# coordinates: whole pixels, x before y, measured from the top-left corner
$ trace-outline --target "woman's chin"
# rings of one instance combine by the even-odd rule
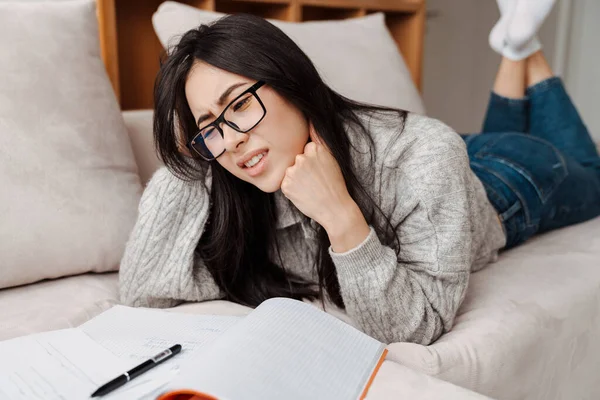
[[[258,185],[256,185],[260,190],[266,193],[273,193],[277,191],[281,188],[281,182],[277,182],[271,181],[271,182]]]
[[[285,175],[287,168],[272,168],[273,164],[271,164],[269,168],[264,171],[260,174],[254,177],[251,177],[247,175],[238,175],[238,177],[253,185],[262,191],[268,193],[273,193],[279,190]]]
[[[277,191],[281,188],[281,184],[284,176],[279,177],[275,177],[271,176],[267,177],[265,175],[265,179],[258,182],[253,182],[255,186],[264,192],[269,193],[273,193]]]

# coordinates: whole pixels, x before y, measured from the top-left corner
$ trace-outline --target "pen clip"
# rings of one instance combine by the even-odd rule
[[[166,349],[152,358],[151,360],[155,363],[157,363],[163,360],[168,357],[173,353],[171,349]]]

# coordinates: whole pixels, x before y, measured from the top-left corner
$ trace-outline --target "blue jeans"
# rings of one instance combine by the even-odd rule
[[[553,77],[528,88],[525,98],[512,100],[492,93],[481,134],[463,135],[469,155],[471,168],[483,183],[490,201],[497,211],[507,236],[507,248],[513,247],[525,241],[535,234],[585,221],[600,215],[600,158],[593,142],[575,107],[567,94],[560,78]]]

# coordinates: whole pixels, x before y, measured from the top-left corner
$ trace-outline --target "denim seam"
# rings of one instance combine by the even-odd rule
[[[479,179],[480,181],[483,185],[486,190],[486,194],[492,193],[495,200],[499,203],[501,203],[500,206],[504,209],[508,208],[509,207],[508,202],[504,197],[499,194],[495,188],[487,183],[483,180]],[[483,166],[483,165],[473,161],[471,161],[471,165],[477,167],[481,169],[489,172],[488,169]]]
[[[547,145],[553,150],[561,165],[563,167],[564,173],[558,181],[554,183],[551,189],[546,195],[541,190],[541,185],[537,183],[537,182],[531,173],[523,166],[513,161],[494,154],[485,152],[487,146],[479,150],[474,156],[480,159],[487,158],[494,159],[508,166],[513,168],[533,185],[534,189],[538,194],[544,205],[550,196],[554,193],[556,189],[564,180],[568,175],[568,171],[565,159],[555,146],[547,141],[541,139],[534,136],[530,136],[530,139],[534,140]],[[493,144],[498,143],[495,140]]]
[[[547,198],[553,195],[560,184],[566,179],[569,174],[569,172],[566,161],[561,151],[555,146],[550,142],[537,137],[533,135],[529,138],[547,145],[554,151],[556,157],[558,158],[559,162],[563,169],[564,173],[562,177],[555,183],[553,189],[548,193]]]
[[[527,96],[532,97],[532,95],[538,94],[544,92],[560,83],[561,81],[560,77],[553,77],[549,78],[527,88],[526,91]]]
[[[509,219],[513,216],[521,209],[522,209],[522,206],[518,201],[512,204],[508,209],[499,215],[500,220],[503,222]]]
[[[512,107],[516,106],[521,107],[526,107],[529,100],[529,96],[525,96],[521,98],[511,98],[500,95],[495,92],[492,92],[494,99],[493,101],[496,101],[508,106]]]
[[[531,183],[534,189],[542,201],[542,204],[545,204],[549,196],[544,195],[540,188],[540,186],[537,182],[526,169],[519,164],[507,159],[490,153],[484,153],[483,156],[488,156],[487,159],[493,159],[511,168],[517,172],[528,181]],[[482,158],[481,156],[477,158]],[[554,191],[554,188],[551,189]]]
[[[487,142],[479,149],[474,153],[474,157],[477,157],[480,153],[484,152],[489,148],[494,146],[502,139],[504,135],[503,134],[494,135],[497,137],[493,138],[496,140],[491,140]]]
[[[505,247],[512,247],[519,242],[518,234],[524,230],[520,227],[516,218],[509,218],[503,222],[506,238],[506,243]],[[530,226],[526,221],[525,226]],[[509,239],[513,239],[510,241],[509,243]]]
[[[496,189],[486,183],[482,182],[483,184],[486,189],[486,195],[487,193],[489,198],[491,192],[493,199],[494,197],[494,202],[499,203],[501,203],[499,205],[504,209],[508,208],[508,204],[506,200],[500,195],[497,193]]]
[[[481,167],[504,183],[513,193],[518,198],[521,203],[525,216],[527,225],[531,227],[531,217],[529,213],[528,207],[526,207],[526,203],[520,193],[512,186],[510,182],[506,181],[503,177],[485,165],[481,165]]]
[[[505,238],[508,234],[507,220],[514,215],[516,211],[511,213],[510,217],[505,217],[506,213],[511,210],[517,205],[520,205],[519,201],[514,202],[512,206],[508,207],[508,203],[504,197],[498,194],[496,189],[485,182],[481,181],[486,190],[489,199],[491,193],[496,203],[501,203],[501,209],[505,210],[507,211],[501,212],[497,209],[495,204],[492,204],[494,207],[502,228]]]

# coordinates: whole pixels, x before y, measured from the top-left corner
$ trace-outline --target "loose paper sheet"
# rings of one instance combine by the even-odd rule
[[[78,329],[61,330],[26,336],[0,342],[0,399],[23,400],[45,400],[86,399],[101,385],[121,374],[127,363],[104,348]]]
[[[188,359],[196,349],[209,344],[241,319],[241,317],[186,314],[169,312],[163,310],[129,307],[118,305],[81,325],[80,329],[113,354],[127,361],[130,368],[143,362],[175,344],[182,344],[182,352],[142,375],[106,397],[110,400],[155,398],[156,391],[163,387],[178,374],[181,363]]]

